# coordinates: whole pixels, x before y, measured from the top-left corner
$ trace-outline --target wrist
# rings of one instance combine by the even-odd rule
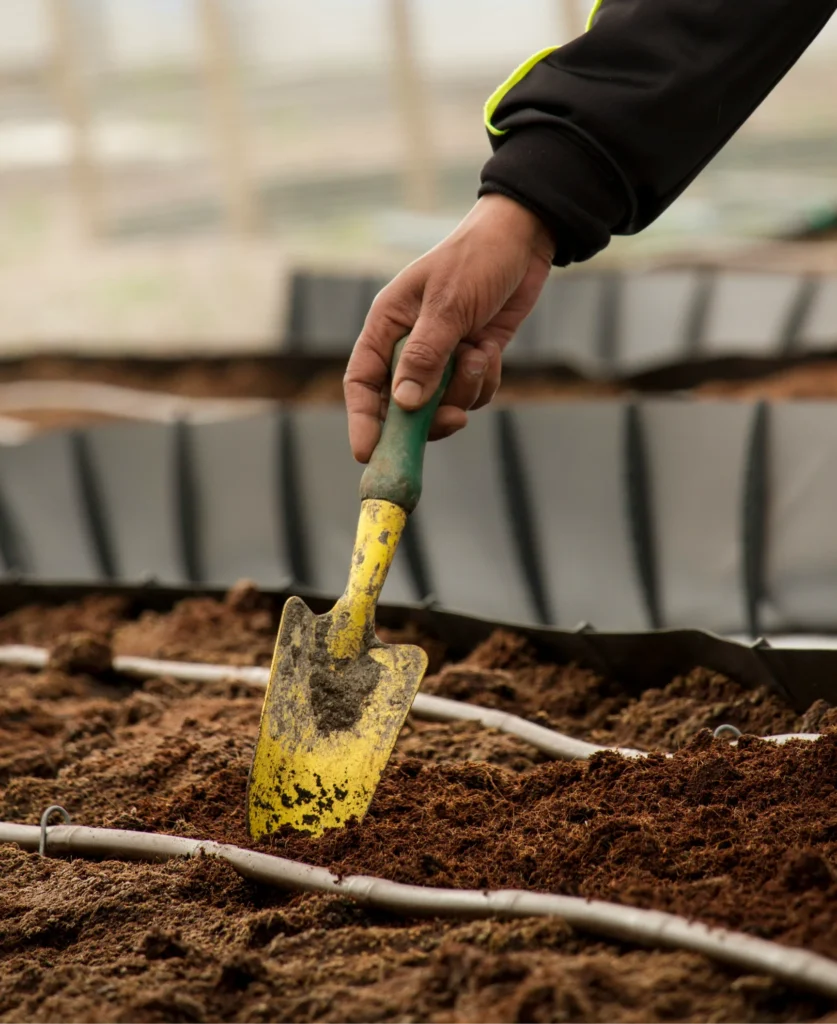
[[[534,125],[517,129],[494,141],[495,151],[482,169],[479,196],[499,194],[518,201],[537,214],[552,233],[556,245],[553,262],[558,267],[589,259],[608,244],[613,231],[625,232],[632,221],[635,198],[620,169],[584,133],[558,130],[554,126]]]
[[[496,192],[483,194],[477,201],[476,209],[502,222],[504,230],[523,240],[534,253],[552,262],[557,246],[554,235],[541,218],[531,209],[515,198]]]

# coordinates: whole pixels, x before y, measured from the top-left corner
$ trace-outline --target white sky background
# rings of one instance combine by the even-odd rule
[[[386,26],[383,0],[230,0],[230,10],[241,18],[253,60],[278,67],[290,74],[309,74],[325,67],[362,67],[382,61]],[[539,48],[565,39],[560,0],[414,0],[420,49],[429,70],[442,73],[512,66]],[[191,61],[197,56],[191,0],[66,0],[81,6],[98,3],[106,19],[112,60],[125,68]],[[0,66],[27,64],[35,61],[46,45],[46,24],[40,0],[0,0]],[[809,58],[832,54],[837,48],[837,18],[833,18],[810,51]],[[580,13],[584,15],[588,0],[578,0]]]
[[[290,76],[315,74],[321,69],[351,69],[382,65],[386,54],[386,4],[378,0],[238,0],[228,8],[237,15],[246,51],[253,61],[279,70]],[[428,71],[448,73],[514,65],[555,37],[559,21],[559,0],[418,0],[415,6],[416,26],[422,62]],[[188,59],[196,52],[190,0],[108,0],[114,55],[118,62],[130,63],[163,57]],[[516,16],[508,17],[512,7]]]
[[[418,47],[422,64],[430,73],[466,72],[498,66],[510,68],[556,38],[560,9],[558,0],[416,0],[414,11]],[[311,3],[278,3],[274,0],[246,0],[255,15],[252,24],[259,27],[250,49],[258,61],[281,64],[304,74],[320,62],[324,64],[365,65],[384,61],[387,29],[386,6],[378,0],[315,0]]]
[[[44,49],[46,28],[41,4],[30,0],[0,0],[0,66],[26,65],[35,62]]]
[[[288,78],[316,76],[321,71],[381,66],[385,60],[386,0],[227,0],[230,13],[237,19],[243,48],[252,61]],[[483,72],[502,76],[537,49],[566,39],[561,0],[413,0],[419,49],[423,67],[432,74]],[[127,70],[194,63],[199,55],[192,0],[65,0],[83,10],[97,5],[103,17],[109,60]],[[48,25],[41,0],[0,0],[0,69],[34,64],[47,47]],[[835,16],[804,58],[805,63],[833,59],[837,46],[837,20]],[[582,19],[591,0],[577,0]]]
[[[229,11],[238,18],[250,57],[256,62],[275,66],[291,74],[308,74],[327,67],[362,67],[382,62],[385,53],[386,9],[381,0],[232,0]],[[548,42],[554,41],[560,22],[559,0],[416,0],[416,15],[420,49],[429,69],[446,72],[515,63]],[[193,62],[198,56],[192,0],[100,0],[113,63],[126,68]],[[48,25],[39,0],[0,0],[0,66],[33,64],[46,47]],[[97,0],[67,0],[83,7]]]

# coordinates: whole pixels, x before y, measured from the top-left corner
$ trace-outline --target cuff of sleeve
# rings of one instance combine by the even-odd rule
[[[630,215],[630,204],[623,181],[592,148],[585,147],[582,136],[578,139],[559,129],[540,125],[510,131],[483,168],[479,195],[500,193],[521,203],[540,218],[555,240],[554,266],[564,266],[589,259],[608,245],[613,230]]]

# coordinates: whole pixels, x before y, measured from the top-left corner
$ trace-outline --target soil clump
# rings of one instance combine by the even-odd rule
[[[524,743],[468,723],[427,723],[410,716],[365,822],[315,840],[296,833],[271,836],[257,848],[349,873],[375,874],[412,884],[475,888],[525,888],[594,897],[665,910],[831,955],[837,948],[837,720],[823,701],[799,717],[771,694],[747,689],[701,667],[659,689],[637,693],[578,667],[546,663],[523,637],[500,630],[463,660],[450,664],[439,644],[418,637],[432,658],[424,690],[508,710],[585,739],[659,751],[643,761],[602,753],[587,763],[550,763]],[[760,977],[742,975],[690,954],[642,950],[577,934],[558,921],[421,922],[362,910],[343,897],[284,894],[243,880],[227,865],[204,858],[158,865],[50,859],[3,845],[0,849],[0,1020],[180,1021],[215,1020],[791,1021],[837,1019],[837,1007]],[[112,673],[106,652],[244,664],[269,664],[279,613],[257,591],[240,586],[223,601],[193,598],[166,614],[137,611],[104,596],[55,609],[26,608],[0,619],[0,643],[44,643],[55,653],[39,672],[0,667],[0,816],[33,825],[51,802],[64,805],[77,823],[162,832],[253,845],[246,834],[244,796],[263,692],[234,683],[192,684],[164,677],[137,684]],[[757,736],[814,727],[824,732],[818,743],[769,744]],[[712,738],[710,729],[727,720],[747,734],[736,747]]]

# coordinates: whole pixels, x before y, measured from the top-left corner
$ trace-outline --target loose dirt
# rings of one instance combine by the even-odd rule
[[[346,872],[365,872],[416,884],[459,887],[518,887],[596,897],[667,910],[832,955],[837,951],[837,713],[821,702],[799,718],[776,698],[702,669],[640,694],[577,667],[545,663],[521,636],[499,631],[459,663],[450,663],[441,644],[411,633],[385,634],[385,640],[420,639],[432,660],[424,690],[509,710],[583,738],[674,753],[632,762],[606,752],[586,764],[548,762],[524,743],[471,724],[444,725],[409,719],[365,822],[315,841],[299,834],[272,836],[261,848]],[[420,922],[361,910],[343,897],[290,896],[244,881],[225,865],[205,859],[159,865],[50,859],[0,846],[0,1020],[135,1021],[263,1020],[336,1021],[768,1021],[837,1020],[837,1007],[760,977],[737,974],[690,954],[647,951],[585,937],[554,921]],[[268,665],[279,611],[250,587],[238,587],[225,601],[189,599],[167,614],[140,612],[115,598],[95,597],[63,608],[26,608],[0,619],[0,642],[49,644],[54,657],[40,673],[0,667],[0,816],[34,824],[49,803],[63,803],[77,823],[167,832],[250,845],[244,823],[244,792],[263,694],[243,684],[186,684],[166,677],[133,684],[110,670],[108,652]],[[753,735],[814,728],[825,730],[820,742],[774,747]],[[747,733],[736,749],[712,738],[710,729],[727,720]]]

